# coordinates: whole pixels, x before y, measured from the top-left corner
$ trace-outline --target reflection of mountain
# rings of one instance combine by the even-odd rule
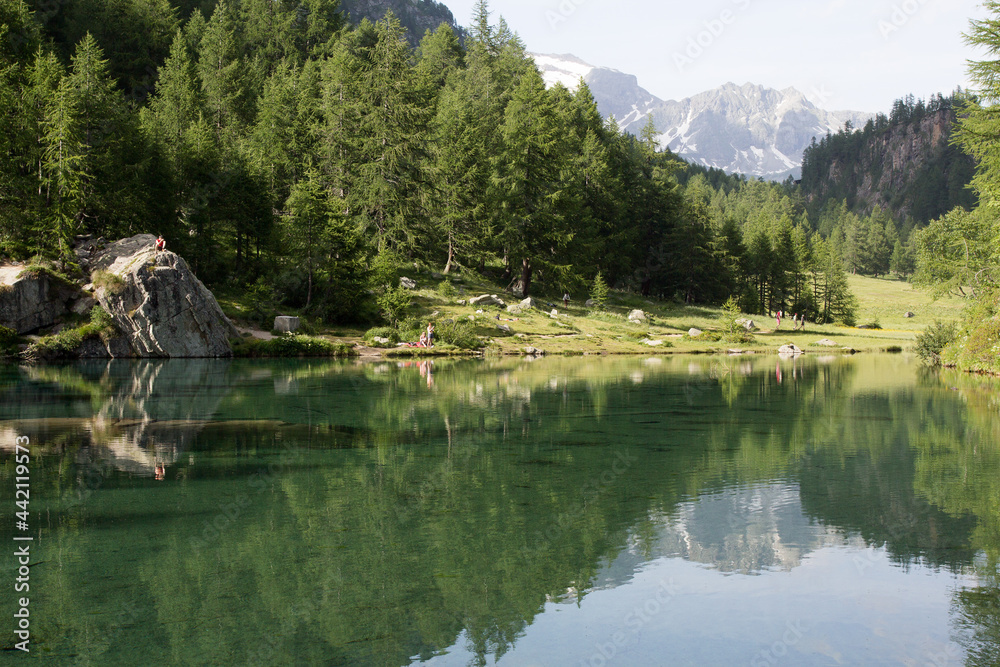
[[[430,389],[417,367],[314,362],[246,363],[235,361],[193,372],[176,363],[118,373],[42,368],[4,397],[1,428],[38,435],[37,496],[51,508],[51,525],[42,532],[59,551],[60,567],[33,570],[46,611],[38,620],[55,658],[76,654],[102,663],[134,664],[153,654],[204,662],[277,663],[289,655],[304,663],[404,665],[443,652],[461,639],[482,664],[512,648],[550,601],[584,598],[594,589],[623,586],[654,559],[685,558],[725,573],[787,573],[824,545],[885,547],[896,563],[921,561],[956,572],[968,568],[976,552],[1000,547],[981,527],[994,509],[970,501],[993,496],[999,469],[987,456],[993,442],[969,428],[963,398],[931,381],[922,386],[900,358],[786,362],[773,359],[667,359],[658,365],[632,359],[544,359],[531,364],[511,359],[436,365]],[[122,431],[122,450],[106,447],[121,470],[105,479],[84,504],[66,508],[60,499],[81,473],[77,443],[91,432],[38,419],[61,411],[95,424],[99,418]],[[176,443],[184,473],[157,484],[131,478],[128,455],[160,442]],[[135,604],[135,618],[116,626],[123,597]],[[928,498],[964,499],[945,512]],[[115,637],[96,654],[92,637]]]

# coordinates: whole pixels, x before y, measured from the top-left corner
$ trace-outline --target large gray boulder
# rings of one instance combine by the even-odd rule
[[[468,304],[473,307],[494,306],[502,308],[506,307],[506,303],[496,295],[480,295],[482,296],[475,297],[469,300]]]
[[[646,314],[641,310],[636,309],[631,311],[628,315],[627,318],[630,322],[639,324],[646,323],[648,319]]]
[[[155,236],[145,234],[118,241],[94,256],[91,262],[96,288],[96,297],[139,357],[166,357],[199,358],[232,356],[229,338],[239,337],[238,332],[222,311],[213,295],[194,275],[183,258],[170,251],[154,252]]]
[[[54,325],[70,312],[80,294],[78,289],[73,285],[43,272],[24,272],[21,266],[2,266],[0,270],[0,325],[10,328],[22,335],[34,332]]]

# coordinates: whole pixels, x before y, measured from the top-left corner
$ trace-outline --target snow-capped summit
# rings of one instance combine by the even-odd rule
[[[562,84],[574,89],[582,78],[587,82],[603,116],[613,115],[623,129],[637,134],[651,113],[659,134],[660,144],[692,162],[750,176],[780,180],[791,174],[797,177],[801,170],[803,152],[814,137],[821,138],[828,132],[837,132],[848,121],[857,126],[863,125],[873,114],[849,111],[830,112],[817,107],[794,87],[780,91],[748,83],[741,86],[730,83],[680,101],[663,101],[639,86],[636,77],[612,69],[595,67],[569,55],[533,55],[547,85]]]

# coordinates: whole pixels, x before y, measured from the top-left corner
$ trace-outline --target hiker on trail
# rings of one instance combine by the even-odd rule
[[[796,313],[794,314],[793,315],[793,330],[797,330],[798,326],[799,318],[797,313]]]
[[[776,318],[776,331],[781,328],[780,327],[782,313],[779,309],[779,311],[777,311],[775,316]]]
[[[564,307],[567,308],[570,300],[570,296],[568,293],[564,293],[563,299],[564,303]]]
[[[427,340],[427,347],[433,347],[433,335],[434,331],[433,322],[429,322],[427,326],[426,334]]]
[[[160,234],[155,242],[155,251],[158,253],[165,250],[165,239]]]

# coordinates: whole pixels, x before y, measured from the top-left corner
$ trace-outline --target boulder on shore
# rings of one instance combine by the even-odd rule
[[[24,272],[20,266],[0,266],[0,325],[7,327],[22,335],[55,325],[64,316],[71,312],[77,299],[80,295],[79,290],[73,285],[42,271]]]
[[[111,276],[99,281],[96,295],[101,306],[108,312],[117,328],[128,341],[136,356],[198,358],[231,356],[230,338],[239,337],[238,332],[222,311],[213,295],[192,272],[184,259],[170,251],[156,252],[154,248],[155,237],[149,233],[121,240],[94,255],[91,265],[95,273],[103,272]]]
[[[804,351],[793,344],[789,344],[781,347],[778,352],[780,356],[798,356],[804,354]]]

